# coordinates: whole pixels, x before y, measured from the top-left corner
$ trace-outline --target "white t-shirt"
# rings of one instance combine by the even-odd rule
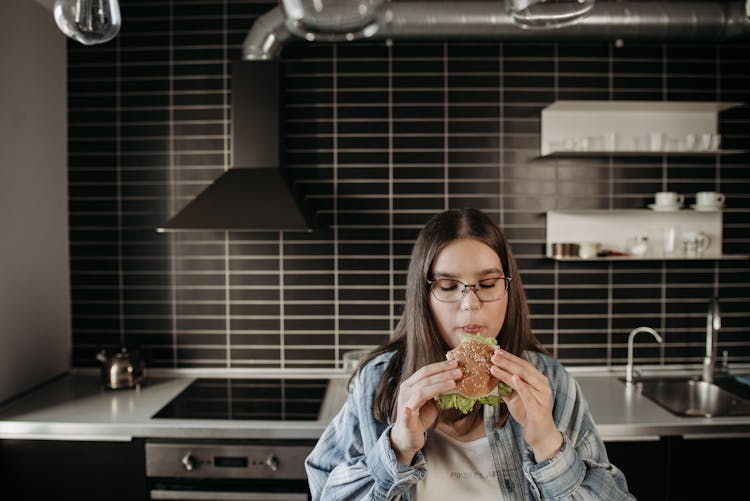
[[[492,458],[488,438],[484,436],[469,442],[461,442],[435,428],[423,449],[427,471],[425,479],[419,481],[415,486],[414,492],[416,500],[459,500],[463,499],[482,500],[489,499],[496,500],[502,497],[497,478],[497,474]]]

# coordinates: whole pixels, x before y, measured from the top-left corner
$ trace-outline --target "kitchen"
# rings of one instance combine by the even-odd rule
[[[733,371],[750,373],[748,330],[748,153],[748,35],[723,41],[721,28],[708,26],[673,40],[607,36],[564,39],[561,30],[530,30],[504,38],[450,36],[446,41],[418,35],[350,42],[288,40],[279,56],[284,166],[314,217],[314,230],[155,232],[234,163],[231,63],[242,58],[243,44],[256,19],[279,6],[276,2],[121,1],[122,30],[111,42],[88,47],[68,40],[55,27],[51,12],[34,3],[9,10],[31,16],[37,30],[9,30],[2,51],[6,67],[17,68],[14,92],[3,91],[4,109],[23,109],[4,118],[2,183],[3,229],[12,236],[3,247],[3,329],[4,402],[73,368],[73,377],[53,380],[74,393],[86,389],[119,410],[114,423],[92,429],[86,442],[76,421],[54,420],[55,412],[78,412],[65,406],[57,411],[26,405],[59,428],[56,438],[83,457],[136,459],[128,474],[144,482],[143,438],[289,439],[313,441],[323,418],[290,429],[277,421],[263,429],[212,422],[198,435],[149,419],[196,378],[261,376],[345,380],[344,354],[384,342],[400,314],[407,257],[417,232],[428,216],[447,207],[477,206],[494,216],[509,236],[524,276],[536,336],[578,377],[625,377],[628,334],[638,326],[651,326],[665,338],[662,344],[645,335],[635,338],[635,363],[655,373],[674,368],[700,375],[705,348],[707,306],[712,297],[720,297],[721,321],[717,348]],[[662,190],[683,194],[686,209],[701,191],[723,192],[721,259],[567,260],[547,258],[547,211],[644,210]],[[556,102],[580,100],[662,102],[742,103],[718,114],[722,152],[542,156],[541,111]],[[634,411],[621,402],[627,390],[616,378],[609,385],[584,387],[616,465],[649,466],[659,486],[652,499],[680,498],[675,482],[666,487],[664,457],[677,464],[689,457],[680,478],[704,477],[715,462],[712,453],[728,459],[748,443],[750,420],[738,418],[678,418],[638,396],[636,421],[649,424],[623,435],[609,413]],[[141,351],[150,375],[140,390],[103,391],[98,385],[101,349],[113,355],[121,345]],[[56,440],[26,440],[2,427],[0,452],[24,444],[47,451]],[[28,108],[42,115],[40,129],[20,119]],[[13,406],[0,416],[13,425]],[[24,438],[39,438],[41,425]],[[101,418],[92,408],[88,424]],[[446,9],[463,2],[442,2]]]

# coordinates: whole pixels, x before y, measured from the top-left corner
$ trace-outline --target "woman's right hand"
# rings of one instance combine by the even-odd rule
[[[456,382],[462,375],[456,360],[447,360],[422,367],[400,385],[397,403],[397,413],[396,420],[391,431],[391,443],[399,463],[409,465],[415,455],[424,445],[424,433],[430,428],[437,418],[439,410],[433,399],[438,395],[447,392],[456,387]]]

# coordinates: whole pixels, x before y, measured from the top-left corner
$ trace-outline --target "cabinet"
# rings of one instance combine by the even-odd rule
[[[750,436],[738,436],[736,437],[688,439],[684,438],[672,438],[668,443],[670,470],[668,499],[678,500],[695,499],[711,499],[724,500],[748,498],[747,473],[747,452],[750,445]]]
[[[657,439],[650,441],[626,441],[606,442],[605,445],[610,462],[623,472],[626,478],[629,491],[640,501],[665,501],[667,497],[668,485],[670,476],[668,458],[667,441]]]
[[[142,441],[120,442],[61,441],[53,440],[14,440],[0,440],[0,470],[2,474],[4,491],[17,493],[17,499],[75,499],[79,501],[138,501],[147,499],[144,445]]]
[[[709,155],[741,153],[736,150],[722,150],[719,129],[719,113],[743,103],[701,102],[623,101],[593,101],[557,101],[543,109],[541,116],[541,156],[587,156],[609,154],[626,156],[671,154],[678,155]]]
[[[640,501],[680,501],[692,499],[747,499],[747,488],[745,478],[746,452],[750,446],[750,436],[714,438],[708,436],[695,439],[680,437],[663,437],[659,440],[645,441],[607,442],[606,447],[610,462],[619,468],[625,474],[630,492]]]
[[[553,243],[599,242],[603,249],[619,252],[625,252],[628,239],[642,234],[648,238],[648,251],[642,256],[622,256],[594,257],[587,260],[674,260],[697,259],[742,259],[748,257],[740,255],[727,255],[722,253],[722,212],[718,211],[707,212],[690,210],[667,211],[637,210],[588,210],[550,211],[546,213],[546,256],[551,259],[564,260],[584,260],[577,257],[559,257],[553,251]],[[708,246],[704,251],[687,256],[681,245],[680,237],[689,232],[703,233],[710,241]],[[665,253],[665,240],[670,227],[675,233],[675,252]]]

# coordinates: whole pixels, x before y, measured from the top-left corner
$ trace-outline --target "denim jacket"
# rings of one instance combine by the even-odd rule
[[[495,427],[497,407],[484,406],[484,422],[503,499],[570,500],[611,500],[634,499],[628,492],[625,478],[622,472],[609,463],[605,448],[597,432],[586,401],[573,377],[556,361],[540,353],[527,352],[524,357],[549,379],[553,397],[553,418],[563,437],[563,447],[553,458],[536,464],[531,448],[524,441],[522,428],[511,416],[502,427]],[[429,466],[420,450],[410,466],[398,464],[390,442],[390,425],[375,420],[372,412],[374,396],[378,383],[392,353],[386,353],[376,358],[360,369],[354,380],[346,404],[327,427],[305,463],[313,500],[412,500],[413,485],[429,473]]]

